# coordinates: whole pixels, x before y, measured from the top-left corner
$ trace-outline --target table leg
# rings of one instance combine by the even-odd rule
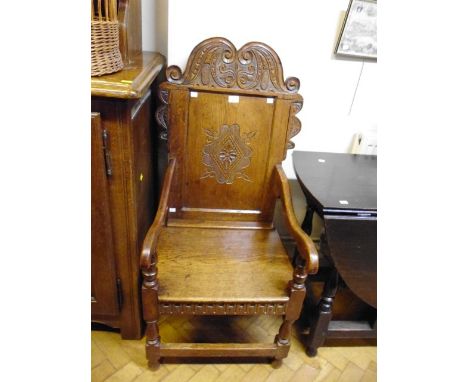
[[[328,279],[326,280],[320,301],[317,307],[312,314],[311,326],[309,335],[307,339],[307,347],[306,352],[311,358],[317,354],[317,350],[324,342],[327,336],[328,327],[332,317],[332,308],[338,287],[339,281],[339,275],[336,269],[333,268]]]
[[[312,230],[312,224],[314,211],[313,207],[308,204],[307,207],[305,216],[301,225],[302,230],[309,235],[311,234]],[[296,265],[297,258],[299,254],[296,247],[293,258],[293,264]]]
[[[307,206],[306,213],[302,223],[301,228],[309,235],[311,234],[312,230],[312,223],[314,210],[312,206],[308,205]]]

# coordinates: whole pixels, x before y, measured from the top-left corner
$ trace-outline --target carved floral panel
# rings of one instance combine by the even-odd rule
[[[208,129],[204,129],[207,137],[207,143],[203,148],[202,161],[205,166],[205,171],[201,179],[214,177],[219,184],[232,184],[236,178],[243,179],[247,181],[252,181],[244,171],[250,164],[253,151],[249,146],[250,139],[254,138],[256,131],[241,134],[239,125],[234,124],[232,125],[222,125],[218,132]]]

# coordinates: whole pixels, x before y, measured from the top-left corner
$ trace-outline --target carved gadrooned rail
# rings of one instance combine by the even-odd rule
[[[196,315],[260,315],[264,314],[273,315],[284,315],[287,307],[287,303],[236,303],[225,303],[221,304],[211,303],[166,303],[162,302],[159,304],[160,314],[173,315],[185,314]]]

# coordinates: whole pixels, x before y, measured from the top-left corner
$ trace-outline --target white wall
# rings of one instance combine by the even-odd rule
[[[168,0],[141,0],[142,14],[142,47],[144,51],[157,51],[167,57],[168,48],[167,44],[168,40]]]

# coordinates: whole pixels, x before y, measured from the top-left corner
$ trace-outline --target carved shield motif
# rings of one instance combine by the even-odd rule
[[[234,124],[232,125],[222,125],[218,133],[210,129],[204,129],[207,136],[207,143],[203,149],[203,157],[202,162],[206,167],[201,179],[205,178],[214,177],[219,184],[232,184],[237,177],[249,181],[251,181],[244,171],[251,163],[252,150],[248,145],[250,139],[254,137],[256,132],[245,133],[241,135],[239,125]]]

